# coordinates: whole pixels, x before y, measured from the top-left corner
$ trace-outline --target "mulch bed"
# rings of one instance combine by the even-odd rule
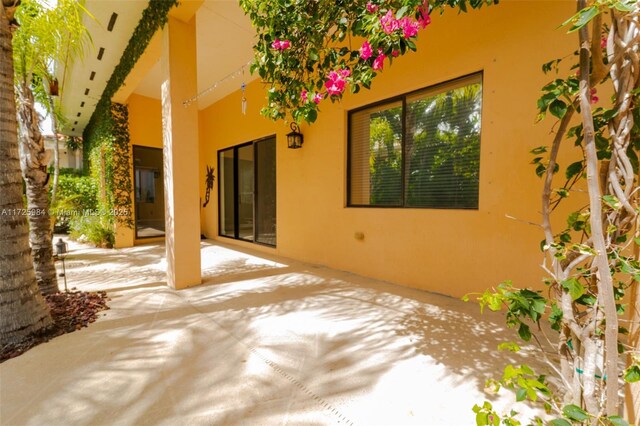
[[[75,331],[87,326],[96,320],[100,311],[109,309],[106,302],[110,300],[107,296],[105,292],[91,292],[71,291],[66,293],[62,292],[46,296],[45,299],[50,308],[54,324],[50,329],[43,333],[32,337],[18,344],[7,345],[0,348],[0,363],[20,355],[35,346],[48,341],[57,336]]]

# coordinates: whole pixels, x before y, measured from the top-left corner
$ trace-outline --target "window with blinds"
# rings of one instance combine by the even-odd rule
[[[354,111],[349,114],[348,180],[348,206],[437,208],[448,209],[478,209],[478,202],[482,82],[482,73],[469,76],[422,90]]]

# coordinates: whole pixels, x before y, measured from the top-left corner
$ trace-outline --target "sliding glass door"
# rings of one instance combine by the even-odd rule
[[[275,137],[271,137],[219,151],[218,156],[219,184],[219,235],[232,238],[274,246],[276,245],[276,170]]]
[[[261,141],[254,144],[255,149],[256,163],[255,173],[256,177],[255,208],[256,213],[255,232],[255,242],[273,246],[277,245],[276,244],[276,153],[275,138]]]
[[[219,175],[218,179],[219,185],[219,235],[230,237],[235,237],[236,228],[235,225],[235,202],[234,185],[235,153],[233,149],[223,151],[219,152],[218,167]]]
[[[250,241],[253,241],[254,231],[254,184],[255,176],[254,171],[255,167],[254,160],[254,146],[252,144],[242,146],[237,148],[237,185],[238,195],[237,202],[238,220],[237,224],[238,234],[237,238]]]

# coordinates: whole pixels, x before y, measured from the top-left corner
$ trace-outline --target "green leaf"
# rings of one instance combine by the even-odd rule
[[[569,33],[573,32],[580,29],[591,21],[595,16],[599,14],[599,10],[597,6],[591,6],[581,10],[576,14],[562,24],[563,26],[567,24],[572,22],[573,24],[569,30]]]
[[[615,210],[618,210],[622,205],[619,200],[615,196],[611,195],[604,195],[603,197],[602,195],[602,200],[610,207]]]
[[[408,6],[402,6],[396,13],[396,19],[399,19],[406,15],[408,8]]]
[[[616,1],[618,2],[614,3],[614,8],[622,12],[630,12],[634,11],[636,6],[634,1]]]
[[[546,146],[540,146],[531,150],[530,153],[536,155],[543,154],[541,153],[546,153],[548,149]]]
[[[519,388],[516,393],[516,401],[520,402],[521,401],[525,400],[527,396],[527,392],[526,389],[522,388]]]
[[[625,420],[622,418],[618,416],[610,416],[606,419],[608,419],[610,423],[614,426],[629,426],[629,423]]]
[[[634,365],[629,368],[626,371],[624,376],[624,380],[629,383],[640,381],[640,366],[638,365]]]
[[[568,279],[561,282],[561,286],[570,294],[573,300],[577,299],[584,294],[585,290],[578,280],[574,277]]]
[[[549,321],[553,330],[560,331],[561,321],[563,317],[563,313],[561,309],[556,305],[554,304],[551,308],[551,313],[549,317]]]
[[[520,346],[513,342],[504,342],[498,345],[498,350],[507,350],[514,353],[520,351]]]
[[[519,336],[525,341],[529,341],[530,340],[532,335],[531,334],[529,326],[521,322],[518,331]]]
[[[578,161],[569,165],[566,170],[566,179],[570,179],[582,172],[583,168],[583,161]]]
[[[317,110],[313,109],[309,109],[305,116],[305,120],[310,124],[316,121],[318,115]]]
[[[563,118],[567,111],[567,105],[562,101],[558,99],[555,99],[549,106],[549,110],[551,114],[560,119]]]
[[[559,418],[551,421],[550,424],[554,426],[572,426],[571,423],[564,419]]]
[[[589,419],[589,415],[581,408],[573,404],[563,407],[563,414],[568,418],[579,422],[583,422]]]

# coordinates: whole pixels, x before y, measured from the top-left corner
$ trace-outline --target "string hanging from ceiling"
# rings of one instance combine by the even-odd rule
[[[244,77],[245,70],[255,61],[252,59],[243,65],[239,68],[209,86],[194,96],[183,101],[184,107],[188,107],[195,102],[200,98],[212,92],[222,84],[230,80],[236,79],[240,76]],[[242,104],[242,108],[243,114],[246,113],[246,99],[244,95],[244,90],[246,87],[244,80],[241,87],[243,93]]]

